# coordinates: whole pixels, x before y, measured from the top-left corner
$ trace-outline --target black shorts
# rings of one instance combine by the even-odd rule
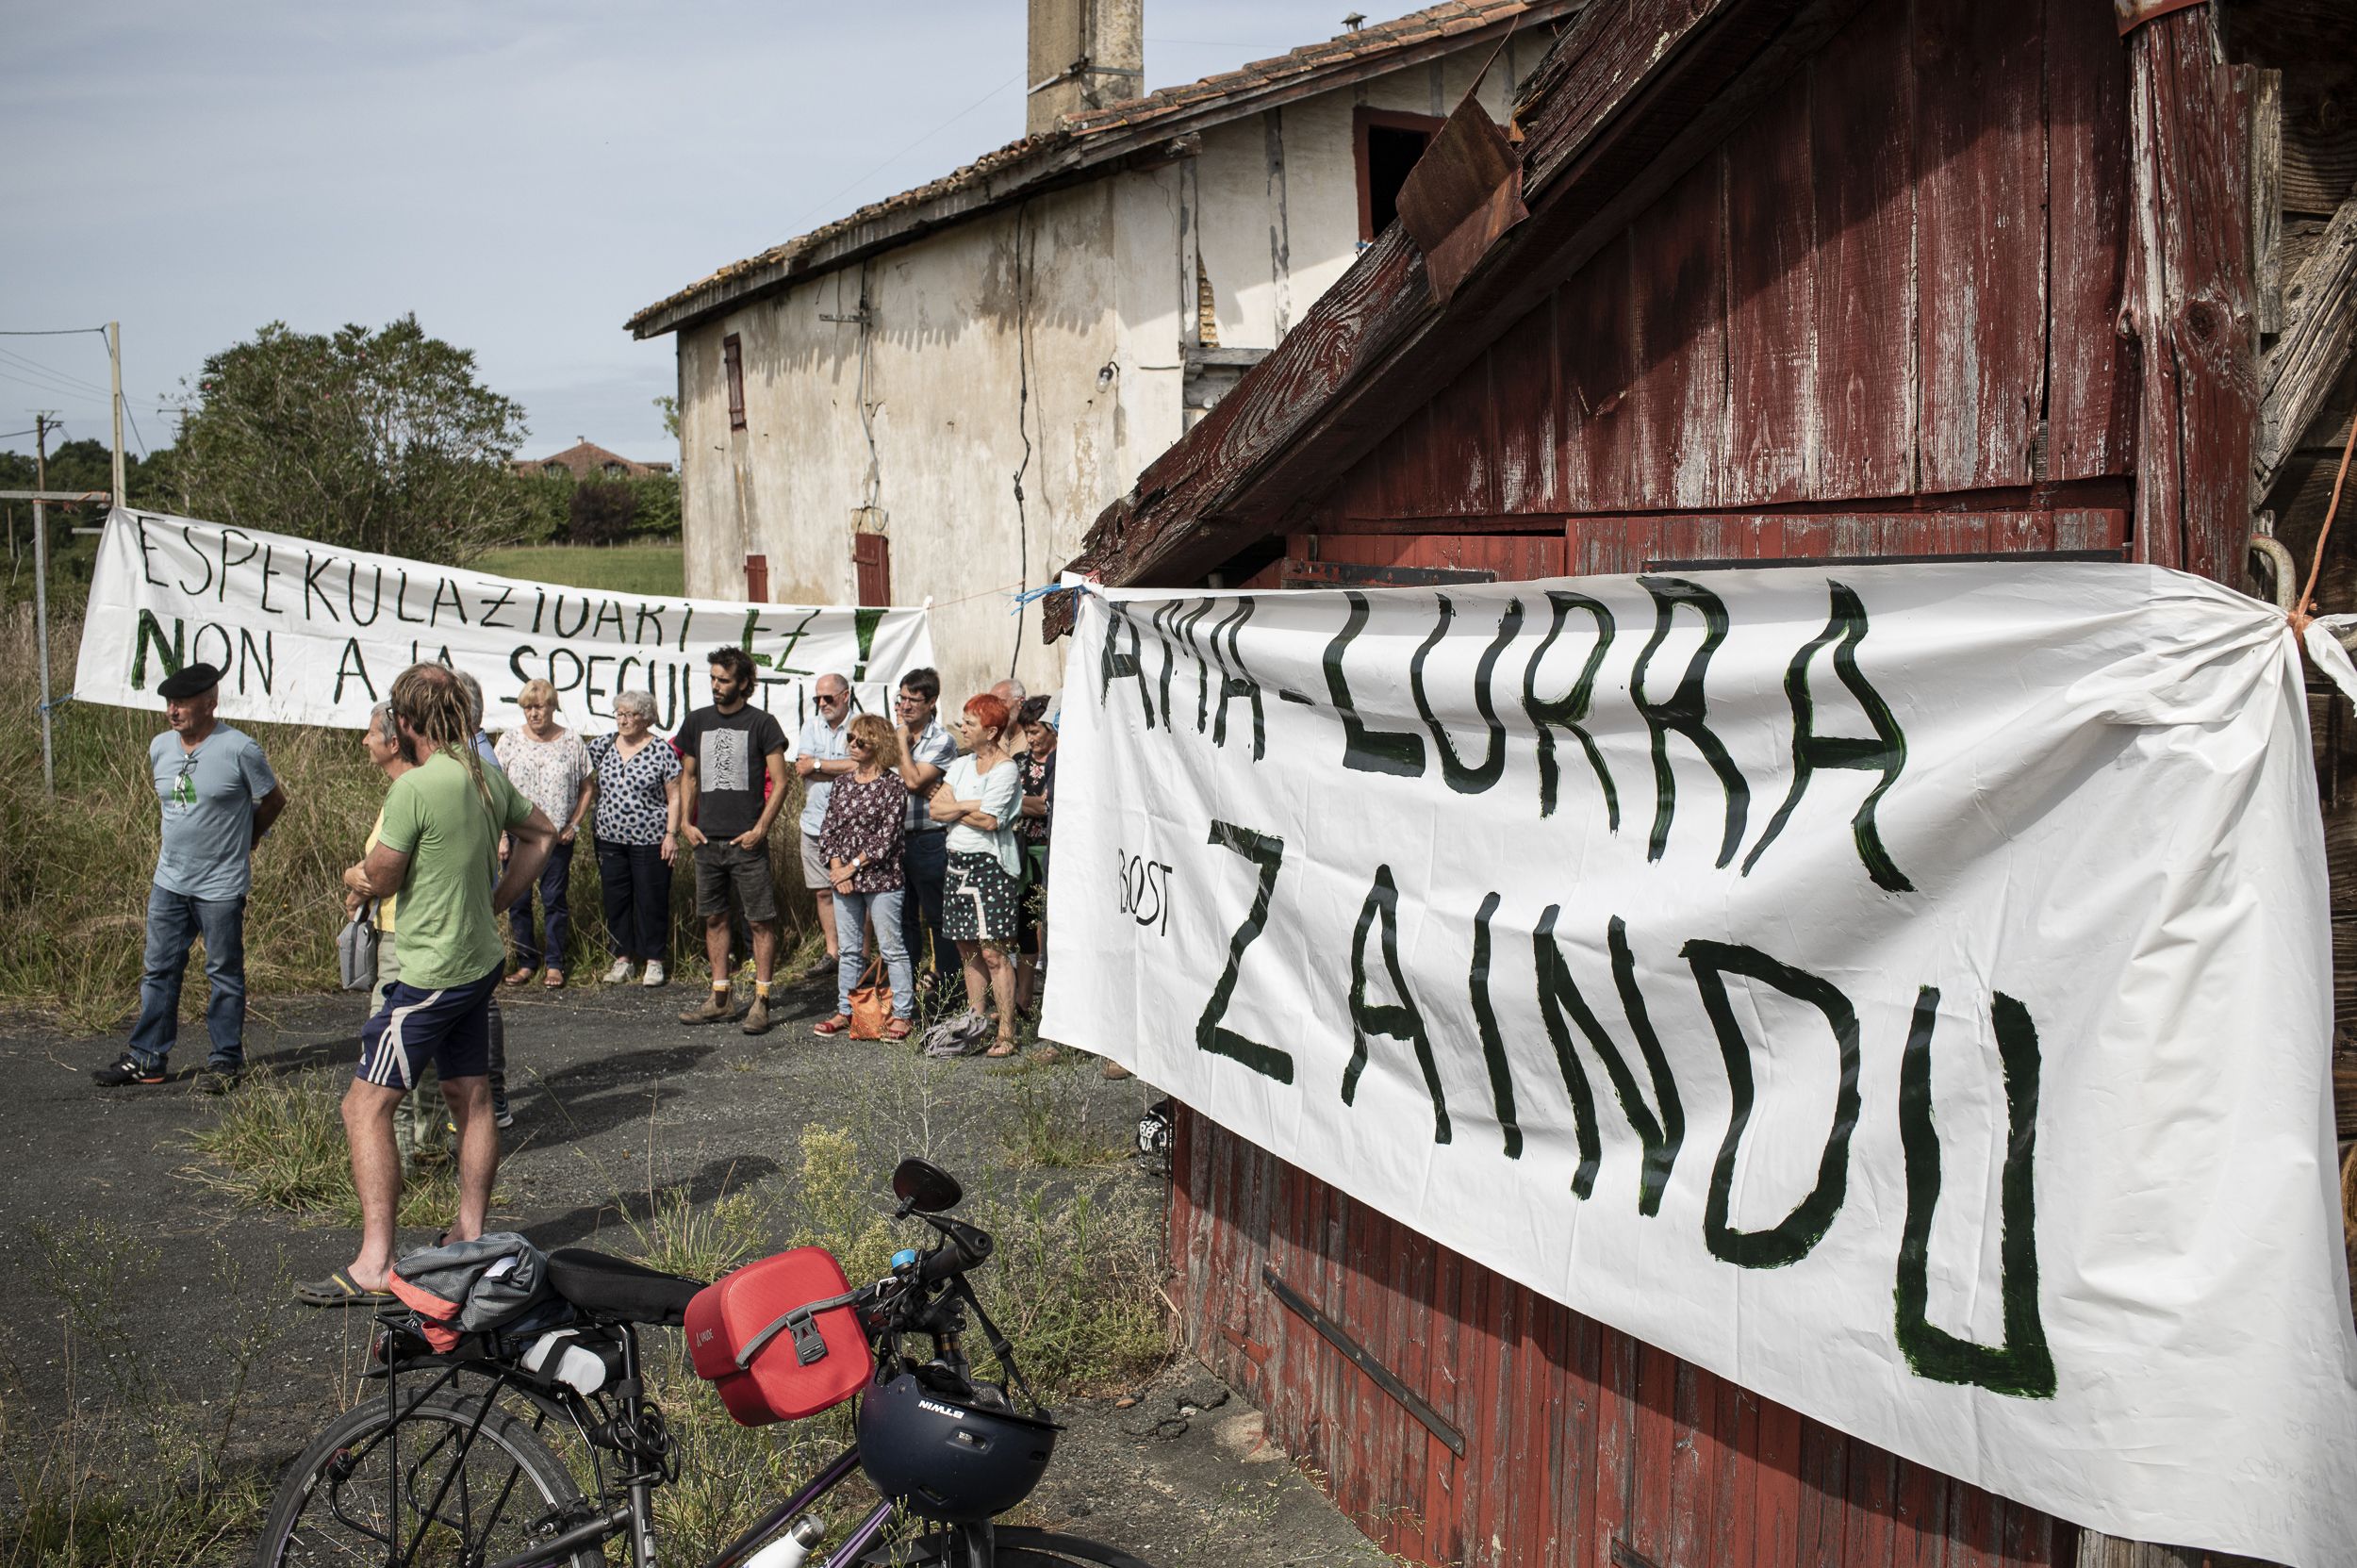
[[[707,918],[729,915],[732,887],[747,921],[770,924],[779,918],[775,886],[766,849],[749,850],[739,848],[731,840],[710,840],[694,850],[698,914]]]

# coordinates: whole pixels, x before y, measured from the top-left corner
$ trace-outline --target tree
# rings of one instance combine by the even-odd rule
[[[667,434],[675,440],[680,437],[680,419],[679,403],[676,396],[663,395],[651,400],[662,416]]]
[[[503,465],[525,433],[522,405],[477,383],[472,353],[428,336],[409,314],[374,332],[350,324],[330,335],[303,334],[277,322],[205,362],[178,446],[177,476],[194,516],[415,559],[458,561],[517,537],[529,527],[528,505]]]

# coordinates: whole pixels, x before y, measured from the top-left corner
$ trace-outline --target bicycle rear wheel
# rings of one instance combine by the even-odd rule
[[[1030,1527],[999,1526],[984,1534],[975,1527],[936,1530],[891,1547],[879,1548],[862,1557],[864,1568],[1153,1568],[1145,1560],[1111,1545]]]
[[[393,1424],[380,1396],[347,1411],[321,1432],[284,1477],[264,1527],[256,1556],[258,1568],[332,1568],[386,1562],[395,1548],[418,1568],[485,1563],[518,1554],[588,1513],[572,1476],[528,1424],[499,1409],[437,1394],[420,1401]],[[576,1568],[602,1568],[603,1553],[592,1547],[567,1560]]]

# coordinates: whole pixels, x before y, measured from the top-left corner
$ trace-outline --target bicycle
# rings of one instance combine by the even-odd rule
[[[702,1282],[582,1248],[549,1255],[549,1284],[574,1311],[562,1334],[468,1334],[449,1352],[436,1352],[399,1308],[383,1311],[367,1377],[383,1388],[329,1425],[288,1471],[267,1517],[255,1561],[264,1568],[366,1562],[401,1568],[603,1568],[607,1543],[627,1538],[633,1568],[656,1568],[655,1490],[679,1477],[677,1444],[643,1382],[639,1329],[681,1325]],[[1024,1381],[1012,1349],[964,1279],[995,1250],[989,1233],[946,1214],[964,1195],[953,1176],[914,1158],[895,1169],[896,1220],[915,1216],[939,1235],[929,1250],[901,1249],[885,1279],[780,1317],[757,1340],[785,1335],[788,1352],[800,1349],[816,1312],[846,1306],[856,1312],[867,1362],[855,1441],[703,1566],[710,1568],[1150,1568],[1115,1547],[1035,1528],[996,1525],[1045,1475],[1059,1428]],[[881,1498],[825,1555],[818,1504],[864,1470]],[[963,1348],[970,1311],[1003,1378],[980,1380]],[[589,1494],[548,1441],[553,1432],[589,1460]],[[903,1510],[928,1527],[911,1541],[885,1539]],[[930,1340],[930,1356],[906,1355],[902,1341]]]

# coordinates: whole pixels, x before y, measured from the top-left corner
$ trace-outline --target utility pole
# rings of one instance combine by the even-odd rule
[[[124,419],[120,344],[120,321],[108,322],[107,331],[111,369],[112,393],[112,436],[111,504],[118,507],[125,504],[125,474]]]
[[[45,503],[38,498],[32,503],[36,573],[36,612],[42,759],[45,794],[55,797],[54,758],[46,591],[47,558]],[[46,412],[36,413],[37,469],[36,493],[47,490],[45,441],[52,416]],[[120,474],[120,441],[118,437],[117,470]],[[120,397],[116,404],[120,421]]]

